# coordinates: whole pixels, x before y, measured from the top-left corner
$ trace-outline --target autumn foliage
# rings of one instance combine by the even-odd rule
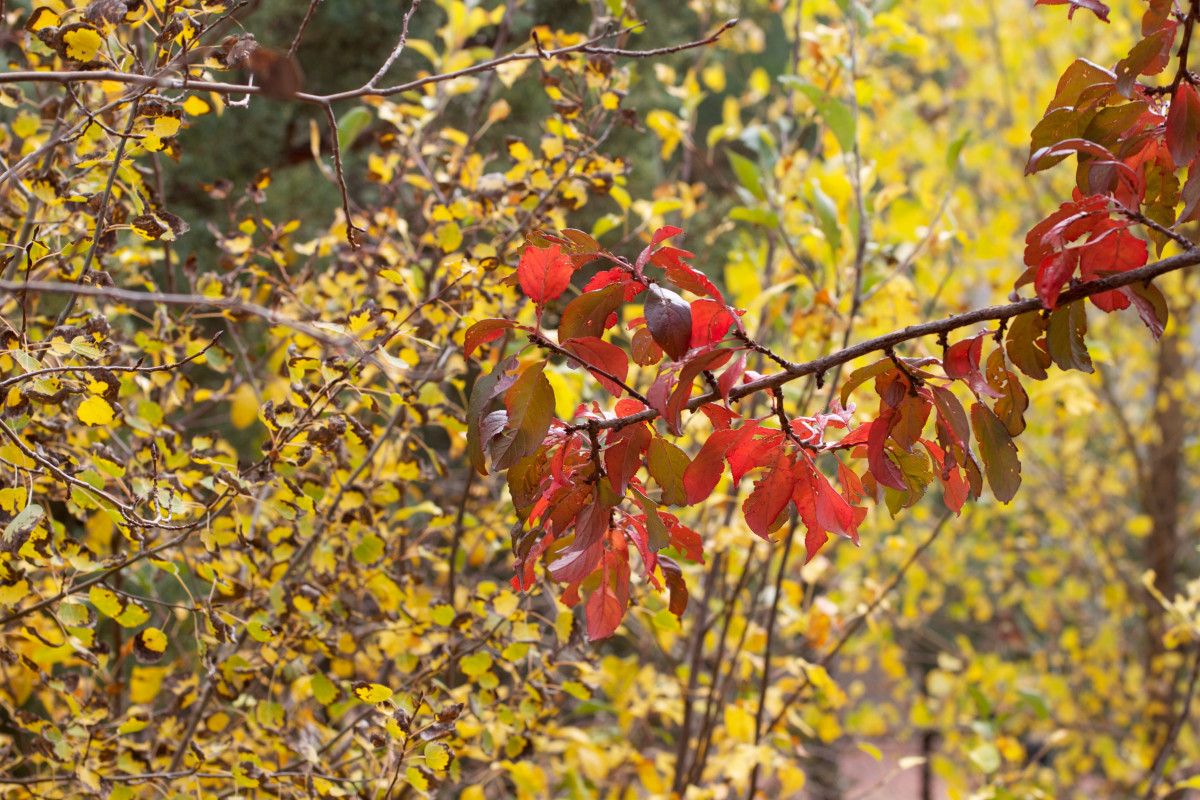
[[[0,683],[0,797],[722,798],[891,796],[1176,798],[1199,786],[1200,583],[1192,545],[1195,379],[1192,269],[1200,263],[1200,78],[1189,66],[1200,2],[1057,0],[963,4],[947,0],[675,3],[598,0],[544,20],[547,4],[519,0],[268,4],[156,0],[35,0],[0,13]]]

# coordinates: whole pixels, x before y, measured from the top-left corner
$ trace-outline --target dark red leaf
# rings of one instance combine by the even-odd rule
[[[672,360],[677,360],[685,354],[689,348],[691,337],[692,323],[690,306],[677,293],[653,284],[649,289],[644,306],[647,326],[654,340]]]
[[[611,485],[618,495],[624,495],[627,485],[642,465],[644,454],[651,441],[651,431],[643,424],[635,424],[624,428],[609,437],[604,455],[605,468]]]
[[[882,485],[902,491],[907,488],[900,470],[887,454],[886,445],[892,429],[898,421],[899,416],[894,409],[885,408],[877,419],[871,423],[868,439],[868,462],[871,475]]]
[[[1166,141],[1168,149],[1176,167],[1182,167],[1192,162],[1200,148],[1200,94],[1187,80],[1178,85],[1172,99],[1166,122]]]
[[[506,319],[485,319],[474,324],[466,331],[464,347],[464,354],[469,357],[477,347],[500,338],[506,330],[514,328],[517,323]]]
[[[596,291],[584,293],[570,301],[564,309],[559,324],[558,334],[561,341],[586,337],[600,337],[608,326],[610,317],[620,306],[624,299],[624,289],[618,285],[610,285]]]
[[[1167,323],[1169,314],[1166,301],[1160,290],[1152,284],[1135,284],[1125,287],[1121,290],[1131,302],[1135,308],[1140,318],[1150,331],[1157,341],[1161,336]]]
[[[686,583],[683,577],[679,564],[669,557],[659,556],[658,564],[669,592],[669,609],[672,614],[679,617],[685,612],[689,596]]]

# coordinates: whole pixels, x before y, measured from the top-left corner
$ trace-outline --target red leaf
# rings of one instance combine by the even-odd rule
[[[948,348],[943,360],[943,368],[949,378],[966,382],[974,393],[999,398],[999,393],[987,383],[980,370],[980,366],[983,340],[987,337],[988,333],[979,333],[975,337],[957,342]]]
[[[659,228],[655,231],[652,237],[652,245],[657,246],[667,239],[683,233],[683,229],[676,226],[667,225]]]
[[[650,366],[658,363],[663,358],[663,350],[654,340],[652,335],[648,329],[642,327],[637,329],[633,335],[630,349],[635,362],[641,366]]]
[[[780,431],[761,428],[754,421],[738,429],[739,435],[727,452],[726,456],[734,483],[738,483],[750,469],[767,464],[771,455],[776,451],[783,442],[784,434]]]
[[[743,513],[747,524],[754,533],[765,539],[769,536],[770,531],[791,500],[795,482],[790,458],[785,454],[777,450],[775,461],[756,482],[751,493],[743,504]]]
[[[1148,248],[1145,242],[1124,229],[1115,231],[1081,250],[1079,261],[1081,277],[1085,280],[1093,280],[1114,272],[1125,272],[1142,266],[1148,262]],[[1126,294],[1117,290],[1092,295],[1090,299],[1098,307],[1107,312],[1130,307],[1130,302]]]
[[[595,500],[578,514],[575,525],[575,538],[549,566],[550,573],[556,581],[574,583],[582,580],[594,571],[604,553],[604,539],[609,527],[611,506],[599,500]]]
[[[619,285],[623,287],[625,301],[630,301],[638,294],[646,289],[645,285],[633,279],[625,268],[615,267],[610,269],[601,271],[595,274],[583,288],[584,293],[594,291],[610,285]]]
[[[828,536],[818,521],[816,515],[816,502],[812,484],[808,473],[812,471],[807,465],[803,465],[794,484],[792,499],[796,506],[798,515],[805,526],[806,532],[805,536],[806,562],[810,561],[815,556],[828,540]]]
[[[703,372],[720,368],[734,352],[725,348],[706,351],[694,352],[679,370],[678,379],[661,410],[665,422],[672,433],[680,435],[682,426],[682,413],[690,397],[695,379]],[[655,388],[660,386],[656,380]]]
[[[527,246],[518,265],[518,278],[522,291],[537,304],[541,305],[560,296],[568,286],[575,267],[570,258],[562,252],[558,244],[545,248]]]
[[[741,429],[727,429],[716,431],[709,435],[691,463],[685,470],[683,479],[688,504],[693,505],[708,497],[717,485],[723,472],[725,456],[729,448],[741,435]]]
[[[824,530],[838,534],[858,543],[858,525],[866,517],[867,509],[853,506],[839,494],[820,471],[809,467],[812,476],[811,483],[814,491],[816,520]]]
[[[690,306],[677,293],[653,284],[649,289],[647,298],[644,305],[647,326],[654,340],[673,360],[677,360],[688,351],[691,338],[692,323]]]
[[[591,372],[605,389],[617,398],[626,392],[620,384],[625,382],[628,375],[628,357],[622,349],[611,343],[596,337],[582,337],[568,340],[562,343],[563,348],[594,368]]]
[[[672,515],[664,513],[659,513],[660,518],[665,522],[668,528],[671,545],[688,559],[695,562],[704,563],[703,555],[702,540],[699,534],[681,523]]]
[[[485,319],[474,324],[468,329],[465,337],[464,354],[468,357],[480,346],[500,338],[506,330],[513,328],[516,324],[512,320],[502,319]]]
[[[652,242],[643,249],[636,261],[636,267],[640,274],[641,269],[650,261],[652,256],[656,255],[656,249],[660,243],[667,239],[682,233],[682,229],[674,226],[663,226],[656,230],[652,237]],[[676,249],[674,248],[663,248],[666,249]]]
[[[609,570],[606,557],[606,567],[600,583],[588,598],[585,608],[585,614],[587,622],[587,632],[589,641],[594,642],[612,635],[619,625],[625,613],[625,606],[618,597],[617,593],[610,584]]]
[[[1191,163],[1200,148],[1200,95],[1189,82],[1183,81],[1178,86],[1173,96],[1166,122],[1166,140],[1169,151],[1177,168]]]
[[[694,348],[717,342],[723,338],[733,324],[734,319],[725,306],[711,299],[703,298],[691,302],[691,312],[692,324],[690,346]]]
[[[609,480],[617,495],[624,495],[627,486],[642,464],[645,451],[651,440],[650,430],[643,424],[629,425],[608,438],[608,446],[604,454],[604,461]]]
[[[868,461],[870,472],[879,484],[899,490],[907,489],[899,469],[886,453],[886,444],[892,428],[898,420],[898,415],[892,408],[886,408],[879,417],[871,423],[868,439]]]
[[[741,379],[745,372],[747,358],[745,354],[741,353],[737,357],[733,363],[721,374],[718,380],[718,391],[723,399],[728,400],[731,391],[734,387]]]
[[[1035,290],[1045,308],[1054,310],[1059,295],[1068,278],[1074,273],[1078,255],[1075,250],[1056,252],[1046,257],[1039,265],[1035,280]]]
[[[689,596],[686,584],[680,566],[671,558],[661,555],[658,560],[658,564],[669,592],[669,609],[672,614],[678,617],[682,615],[687,605]]]

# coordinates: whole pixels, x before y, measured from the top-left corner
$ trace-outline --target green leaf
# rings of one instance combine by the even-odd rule
[[[735,175],[740,184],[750,192],[756,199],[764,200],[766,196],[762,184],[761,172],[757,163],[740,155],[732,150],[727,150],[726,154]]]
[[[1087,326],[1086,310],[1082,302],[1075,302],[1057,309],[1050,315],[1047,327],[1047,347],[1051,360],[1064,371],[1073,369],[1089,373],[1093,372],[1093,365],[1085,341]]]
[[[504,400],[508,417],[503,430],[493,441],[489,448],[495,468],[505,470],[521,459],[535,452],[541,445],[553,418],[555,397],[553,390],[543,372],[545,362],[527,366],[506,393]]]
[[[662,502],[667,505],[686,505],[686,494],[683,479],[684,472],[689,463],[688,456],[680,448],[660,437],[656,436],[650,443],[647,454],[647,463],[648,471],[662,490]]]
[[[970,751],[968,756],[972,762],[984,772],[988,774],[993,773],[999,769],[1001,763],[1000,754],[995,745],[991,743],[983,743]]]
[[[782,82],[792,85],[812,102],[821,118],[834,135],[843,151],[850,152],[854,148],[856,129],[855,119],[852,110],[843,103],[827,94],[822,90],[803,79],[795,76],[786,75],[779,78]]]
[[[364,564],[371,564],[376,562],[383,555],[384,549],[384,542],[377,534],[369,533],[354,547],[353,554],[355,559]]]
[[[967,129],[962,132],[952,141],[947,149],[946,160],[946,164],[948,171],[953,172],[958,168],[961,152],[971,136],[971,130]]]
[[[830,247],[831,255],[835,258],[840,250],[842,242],[840,225],[836,206],[831,198],[825,194],[815,181],[812,186],[812,205],[822,231]]]
[[[989,407],[981,403],[975,403],[970,410],[976,440],[978,444],[989,484],[996,498],[1004,503],[1011,502],[1021,484],[1021,466],[1016,447],[1007,428]]]
[[[7,524],[3,532],[3,543],[7,545],[32,532],[45,514],[43,507],[36,503],[30,503]]]
[[[344,152],[350,147],[365,128],[371,123],[373,118],[371,112],[363,106],[357,106],[343,114],[337,125],[337,137],[339,149]]]

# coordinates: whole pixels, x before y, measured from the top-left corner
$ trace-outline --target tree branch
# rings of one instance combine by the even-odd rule
[[[644,50],[631,50],[598,46],[599,42],[625,31],[612,31],[576,44],[539,52],[514,52],[450,72],[434,74],[390,87],[376,88],[370,85],[327,95],[319,95],[301,92],[296,94],[293,99],[300,102],[319,105],[364,97],[387,97],[474,74],[491,71],[505,64],[521,61],[551,59],[572,54],[589,55],[608,55],[625,58],[650,58],[709,45],[717,41],[723,33],[738,23],[733,18],[705,38],[667,47]],[[113,82],[173,90],[206,91],[226,95],[255,95],[264,92],[260,86],[157,75],[130,74],[117,70],[84,70],[50,71],[28,70],[0,74],[0,84],[31,83]]]
[[[981,323],[1009,319],[1028,312],[1045,310],[1039,298],[1031,298],[1007,304],[990,306],[941,319],[913,325],[882,335],[803,363],[788,362],[783,371],[761,377],[734,388],[729,395],[729,400],[737,400],[759,392],[772,390],[804,376],[821,373],[874,352],[885,352],[905,342],[933,335],[942,334]],[[1200,264],[1200,247],[1189,250],[1136,269],[1077,284],[1060,295],[1058,307],[1062,307],[1100,293],[1139,283],[1148,283],[1159,276]],[[646,409],[636,414],[598,422],[600,428],[622,428],[632,424],[651,421],[660,415],[653,409]],[[705,404],[721,399],[720,395],[710,391],[689,401],[686,408],[692,412]]]

